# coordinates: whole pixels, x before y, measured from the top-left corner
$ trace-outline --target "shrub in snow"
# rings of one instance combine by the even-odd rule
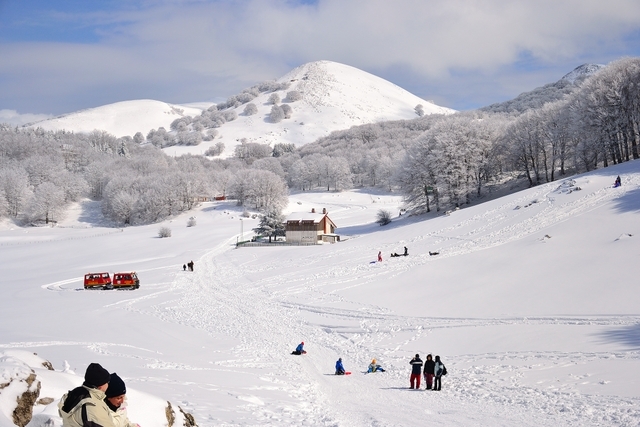
[[[294,102],[302,99],[302,95],[301,92],[297,91],[293,90],[295,91],[290,91],[287,93],[286,100],[289,102]]]
[[[267,103],[276,105],[280,103],[281,100],[279,95],[277,93],[273,93],[269,96],[268,101],[269,102]]]
[[[235,120],[237,117],[237,113],[234,111],[227,111],[223,113],[223,116],[227,122],[229,122]]]
[[[161,227],[158,232],[158,236],[161,238],[166,238],[171,237],[171,229],[167,227]]]
[[[377,217],[376,223],[377,223],[381,226],[387,225],[387,224],[391,223],[391,215],[390,211],[382,209],[377,212],[376,218]]]
[[[190,217],[187,222],[187,227],[192,227],[196,226],[196,218],[194,217]]]
[[[292,107],[286,104],[285,104],[280,107],[283,111],[284,115],[284,118],[287,119],[291,118],[292,112]]]
[[[223,142],[218,142],[213,146],[212,146],[205,151],[204,155],[207,156],[217,156],[221,155],[225,148],[225,146]]]
[[[274,105],[271,110],[269,117],[270,121],[273,123],[278,123],[284,119],[285,118],[285,114],[283,110],[280,106]]]
[[[414,110],[418,116],[422,117],[424,114],[424,109],[423,105],[419,104],[414,108]]]
[[[250,103],[246,105],[243,112],[244,112],[244,114],[248,116],[256,114],[258,111],[256,106],[254,103]]]

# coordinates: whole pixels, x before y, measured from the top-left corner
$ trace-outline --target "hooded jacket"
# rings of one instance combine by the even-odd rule
[[[115,427],[109,412],[110,410],[104,401],[105,393],[101,390],[84,386],[80,386],[64,395],[58,404],[59,414],[63,421],[63,427],[85,427],[89,426],[96,427]]]
[[[115,427],[139,427],[139,425],[131,422],[128,418],[126,407],[127,405],[126,396],[124,401],[119,407],[114,409],[107,401],[107,405],[110,409],[109,413],[112,419],[113,423]]]

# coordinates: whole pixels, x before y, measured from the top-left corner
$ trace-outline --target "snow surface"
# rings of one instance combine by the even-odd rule
[[[258,247],[235,249],[236,240],[249,238],[257,219],[240,219],[238,208],[229,202],[206,203],[194,211],[160,224],[120,229],[98,225],[98,204],[86,201],[57,228],[19,228],[6,221],[0,226],[0,258],[4,270],[0,280],[0,352],[28,351],[52,362],[57,371],[42,376],[44,394],[56,398],[79,381],[88,363],[97,362],[124,377],[128,387],[130,418],[144,427],[162,426],[146,407],[156,401],[169,400],[192,412],[200,426],[420,426],[433,423],[442,426],[638,426],[640,422],[640,298],[637,268],[640,251],[640,161],[634,161],[536,187],[460,210],[417,217],[398,216],[402,198],[393,194],[372,194],[361,191],[292,194],[288,212],[327,208],[343,242],[305,247]],[[409,361],[414,354],[439,354],[449,370],[440,392],[409,390]],[[83,291],[81,277],[89,271],[137,270],[142,288],[134,291]],[[383,228],[374,223],[379,208],[394,212],[394,221]],[[353,374],[345,378],[332,374],[338,356]],[[386,373],[363,374],[373,357],[386,369]],[[306,356],[289,355],[300,341],[305,341]],[[162,225],[172,228],[172,237],[161,239],[156,234]],[[390,258],[389,253],[402,251],[407,245],[409,257]],[[182,265],[192,259],[196,271],[184,273]],[[611,188],[617,174],[622,178],[622,188]],[[196,215],[197,226],[187,227],[188,217]],[[377,251],[383,251],[383,262],[375,262]],[[2,364],[5,373],[15,365]]]
[[[276,92],[282,100],[281,104],[289,104],[293,110],[291,118],[274,124],[268,119],[272,106],[267,100],[274,92],[262,93],[252,101],[257,107],[258,113],[247,117],[243,112],[247,104],[232,109],[239,117],[217,128],[220,135],[211,141],[205,141],[196,146],[174,146],[163,149],[169,155],[204,154],[208,148],[222,141],[225,145],[224,158],[233,155],[235,146],[244,138],[248,141],[267,144],[290,143],[299,146],[312,142],[334,131],[347,129],[353,126],[384,121],[416,118],[415,107],[419,104],[423,105],[425,114],[452,114],[454,110],[436,105],[420,98],[390,82],[351,66],[329,61],[318,61],[305,64],[296,68],[277,81],[291,83],[288,89]],[[195,103],[176,106],[156,101],[147,101],[122,102],[67,115],[62,117],[33,124],[48,130],[58,130],[65,129],[77,132],[89,132],[97,128],[118,136],[133,135],[139,130],[146,136],[149,130],[162,126],[168,130],[171,122],[181,116],[175,111],[184,110],[183,115],[197,116],[212,104]],[[295,90],[301,92],[302,100],[289,103],[286,99],[287,92]]]

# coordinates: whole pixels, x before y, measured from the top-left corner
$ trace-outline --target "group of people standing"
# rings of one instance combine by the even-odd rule
[[[75,388],[64,395],[58,404],[59,414],[63,421],[63,427],[81,427],[85,426],[100,427],[141,427],[129,421],[126,410],[126,387],[124,381],[115,373],[110,373],[98,363],[91,363],[86,370],[82,386]]]
[[[412,372],[410,378],[410,389],[420,389],[421,377],[421,373],[424,377],[427,390],[441,391],[441,377],[446,374],[446,370],[445,365],[440,361],[440,356],[436,355],[434,361],[431,354],[428,354],[423,368],[423,363],[418,353],[411,360]]]
[[[188,267],[189,271],[194,271],[194,262],[192,261],[188,262],[190,263],[184,264],[183,265],[183,270],[186,271]]]

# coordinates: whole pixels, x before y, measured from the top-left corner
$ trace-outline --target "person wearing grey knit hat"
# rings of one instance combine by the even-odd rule
[[[106,393],[105,402],[110,409],[109,413],[115,427],[139,427],[139,425],[130,421],[127,414],[126,387],[124,382],[116,373],[112,373],[110,377],[109,386]]]

